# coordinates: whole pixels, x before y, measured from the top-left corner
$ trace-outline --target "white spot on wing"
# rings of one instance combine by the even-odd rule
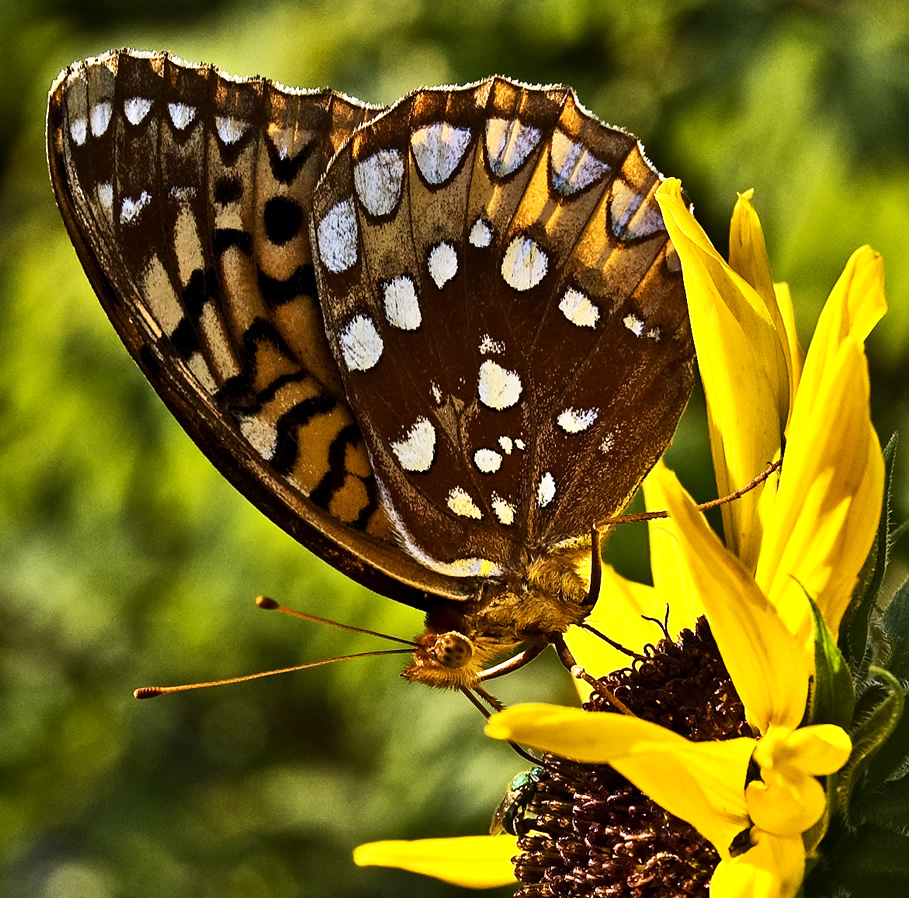
[[[210,395],[214,395],[218,389],[218,385],[213,376],[210,368],[206,359],[202,353],[197,351],[193,353],[188,362],[188,366],[193,375],[202,388]]]
[[[263,459],[270,461],[273,457],[277,442],[277,435],[275,429],[266,422],[254,416],[240,420],[239,428],[242,434],[250,444]]]
[[[246,132],[249,126],[249,122],[230,116],[215,116],[215,122],[216,130],[222,143],[226,145],[230,145],[240,140]]]
[[[462,487],[455,487],[449,493],[447,500],[447,504],[450,510],[459,516],[471,518],[478,520],[482,519],[482,512],[474,502],[468,493]]]
[[[580,410],[571,408],[567,408],[558,416],[557,421],[558,425],[568,434],[574,434],[579,433],[589,428],[595,421],[598,415],[598,409],[594,409]]]
[[[642,336],[644,329],[645,322],[643,320],[632,313],[630,313],[622,320],[625,327],[638,337]]]
[[[510,243],[505,252],[501,267],[501,274],[507,284],[518,291],[526,291],[538,285],[546,274],[548,267],[548,257],[545,251],[533,240],[525,236],[517,236]]]
[[[574,288],[570,287],[565,290],[558,307],[569,321],[579,327],[594,327],[599,317],[599,310],[584,293]]]
[[[497,410],[503,410],[516,404],[520,397],[522,390],[520,378],[516,372],[504,368],[494,361],[488,360],[482,363],[479,370],[479,397],[485,406]]]
[[[390,444],[403,470],[414,472],[425,472],[429,470],[435,457],[436,435],[435,429],[428,419],[420,416],[416,421],[404,439]]]
[[[480,353],[484,355],[495,354],[500,354],[504,352],[505,348],[505,343],[494,341],[489,334],[485,334],[482,339],[479,347]]]
[[[318,223],[317,236],[320,255],[323,262],[332,272],[339,273],[351,267],[357,261],[357,244],[358,236],[357,223],[352,200],[348,199],[333,205]]]
[[[355,315],[342,330],[340,334],[340,341],[343,358],[349,370],[359,370],[364,371],[373,367],[379,360],[383,351],[383,342],[375,327],[372,319],[364,315]]]
[[[492,577],[501,576],[503,570],[492,561],[476,557],[456,559],[451,562],[442,562],[433,559],[421,550],[414,554],[426,567],[448,576],[459,577]]]
[[[600,442],[600,448],[603,453],[607,454],[611,451],[614,446],[615,441],[613,434],[609,434]]]
[[[451,243],[444,241],[434,246],[430,252],[428,259],[428,269],[439,290],[454,277],[458,269],[458,261],[456,251]]]
[[[524,441],[521,439],[515,439],[514,444],[519,451],[524,451],[526,447]]]
[[[404,167],[400,154],[395,148],[377,152],[355,165],[353,175],[356,192],[367,211],[374,216],[387,215],[395,209],[400,199]]]
[[[99,102],[92,107],[91,112],[91,131],[94,137],[99,137],[105,133],[110,123],[112,111],[112,104],[109,102]]]
[[[102,207],[106,212],[110,213],[113,203],[113,188],[111,183],[107,182],[97,185],[97,193],[98,199]]]
[[[479,471],[485,474],[492,474],[499,470],[503,460],[501,455],[494,450],[486,448],[480,448],[474,454],[474,462]]]
[[[441,185],[449,179],[460,162],[469,144],[471,135],[470,129],[453,126],[444,122],[437,122],[431,125],[421,128],[414,132],[411,138],[411,144],[414,158],[421,174],[428,183],[435,185]]]
[[[537,502],[540,507],[544,507],[548,505],[556,495],[556,484],[552,474],[548,471],[541,476],[537,491]]]
[[[514,446],[513,441],[510,437],[503,435],[498,438],[498,443],[506,455],[510,455],[512,453]]]
[[[124,100],[124,113],[128,121],[133,125],[138,125],[143,121],[150,111],[152,106],[152,100],[147,98],[137,97]]]
[[[493,234],[489,223],[480,216],[474,223],[469,233],[469,241],[474,247],[481,248],[488,247],[491,243]]]
[[[87,137],[88,123],[86,117],[80,117],[73,119],[70,123],[70,132],[73,142],[78,146],[82,146],[85,142]]]
[[[493,493],[491,504],[494,512],[501,524],[508,526],[513,524],[515,516],[515,509],[513,505],[504,499]]]
[[[431,385],[431,393],[437,405],[441,405],[442,401],[442,395],[441,390],[437,384],[433,382]]]
[[[151,201],[151,195],[147,192],[143,190],[139,197],[135,199],[127,197],[122,198],[121,203],[120,216],[120,224],[126,224],[132,222]]]
[[[550,159],[552,180],[555,190],[566,197],[581,191],[593,183],[611,167],[592,155],[584,145],[570,139],[562,130],[555,130],[552,138]]]
[[[409,276],[402,275],[385,284],[383,291],[386,317],[390,324],[402,330],[415,330],[421,325],[421,311],[413,282]]]
[[[175,102],[168,104],[168,109],[169,115],[174,126],[178,130],[182,130],[189,126],[195,118],[196,114],[196,107],[183,103]]]
[[[612,196],[609,209],[613,234],[620,240],[640,238],[648,236],[664,229],[663,219],[657,207],[653,204],[643,205],[645,198],[624,181],[616,178],[612,187]]]
[[[492,118],[487,121],[486,130],[486,145],[488,161],[492,172],[499,177],[505,177],[520,168],[539,142],[541,134],[539,129],[522,123],[516,119]]]
[[[662,335],[661,330],[658,326],[654,326],[646,332],[645,337],[652,339],[656,342],[660,342]]]

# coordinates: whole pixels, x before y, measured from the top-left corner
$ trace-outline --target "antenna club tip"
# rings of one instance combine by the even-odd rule
[[[260,596],[256,598],[256,603],[259,608],[267,610],[275,610],[279,608],[279,604],[274,600],[265,596]]]
[[[145,699],[157,697],[162,694],[162,690],[158,687],[142,687],[135,690],[133,694],[136,699]]]

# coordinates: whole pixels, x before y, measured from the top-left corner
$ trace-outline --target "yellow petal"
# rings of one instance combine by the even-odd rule
[[[806,703],[810,669],[804,643],[793,636],[738,559],[724,547],[671,472],[664,468],[653,481],[653,490],[662,489],[662,499],[678,527],[680,555],[702,599],[713,634],[727,669],[744,705],[748,720],[763,734],[773,725],[795,728],[802,718]]]
[[[754,192],[752,188],[739,195],[733,213],[730,230],[729,253],[729,266],[746,280],[757,292],[772,315],[776,305],[774,287],[763,232],[759,219],[751,201]]]
[[[472,836],[446,839],[400,840],[379,841],[358,846],[352,855],[357,866],[386,866],[430,876],[461,887],[479,889],[498,887],[515,882],[512,858],[519,853],[515,837],[501,836]]]
[[[774,732],[761,741],[755,751],[754,761],[762,767],[772,767],[791,766],[800,771],[815,776],[829,775],[839,770],[849,759],[852,749],[851,739],[841,727],[829,724],[804,726],[777,739]]]
[[[785,332],[786,342],[789,348],[788,355],[791,364],[790,373],[790,396],[789,400],[790,416],[800,380],[804,357],[804,353],[800,346],[796,329],[793,304],[788,284],[784,283],[774,284],[777,303],[782,319]]]
[[[883,465],[878,441],[870,422],[868,378],[862,343],[885,311],[882,258],[866,246],[854,252],[823,309],[806,359],[789,428],[785,467],[772,513],[764,515],[765,534],[755,579],[781,610],[793,632],[808,632],[810,621],[793,612],[789,597],[804,588],[816,601],[834,635],[876,531],[883,494]]]
[[[798,893],[804,877],[805,851],[801,836],[783,838],[759,831],[752,831],[753,846],[747,852],[732,859],[724,859],[715,870],[710,885],[710,898],[794,898]]]
[[[885,313],[887,308],[884,290],[884,267],[882,257],[867,246],[855,250],[848,261],[842,274],[835,285],[819,317],[805,363],[802,387],[810,396],[819,392],[818,382],[823,379],[841,344],[850,337],[862,343]]]
[[[701,597],[692,580],[679,549],[680,536],[676,522],[671,517],[652,521],[648,523],[652,573],[654,586],[662,600],[669,603],[669,628],[672,638],[676,638],[680,629],[693,626],[699,616],[705,613]],[[665,510],[663,494],[658,479],[664,476],[665,465],[661,459],[643,482],[643,488],[647,510]],[[665,610],[652,616],[661,617]]]
[[[747,483],[778,455],[782,430],[788,416],[789,383],[784,341],[764,301],[748,281],[731,269],[716,251],[683,202],[678,181],[669,178],[656,192],[667,228],[681,260],[699,366],[707,400],[711,447],[719,494],[727,494]],[[723,506],[722,513],[727,543],[751,570],[756,563],[761,537],[759,516],[755,513],[761,489],[756,489],[738,501]]]
[[[791,768],[781,770],[762,770],[762,780],[750,781],[745,790],[749,816],[755,825],[761,829],[779,836],[797,837],[810,828],[821,818],[826,807],[826,794],[819,781],[814,777]]]
[[[847,762],[851,751],[851,742],[844,729],[833,725],[814,725],[793,730],[774,728],[761,739],[751,759],[760,769],[760,779],[751,781],[746,788],[749,815],[757,827],[780,836],[795,836],[811,828],[822,816],[826,807],[826,793],[816,777],[836,772]]]
[[[729,266],[744,278],[756,291],[763,301],[777,333],[786,366],[789,389],[787,395],[779,397],[789,406],[795,394],[793,381],[797,375],[795,368],[801,366],[797,355],[793,356],[793,342],[797,354],[798,348],[792,316],[791,300],[786,289],[782,297],[773,282],[763,233],[758,216],[751,202],[753,190],[740,194],[734,209],[730,231]]]
[[[624,715],[605,713],[594,713],[551,705],[529,704],[515,706],[490,718],[486,732],[494,738],[512,740],[584,762],[609,764],[668,811],[691,824],[725,856],[733,839],[748,823],[743,787],[755,740],[744,738],[715,742],[694,743],[653,723]]]
[[[805,635],[811,631],[811,616],[802,599],[806,591],[818,605],[834,636],[876,532],[883,498],[884,470],[879,442],[870,422],[868,369],[860,342],[847,336],[835,354],[827,354],[827,369],[821,377],[803,377],[791,421],[784,468],[774,506],[765,517],[765,532],[755,579],[777,608],[792,632]],[[813,356],[811,350],[804,371],[809,372]]]

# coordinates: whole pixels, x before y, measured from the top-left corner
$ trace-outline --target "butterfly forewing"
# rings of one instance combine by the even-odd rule
[[[469,87],[418,91],[362,127],[334,158],[315,192],[312,229],[319,291],[329,339],[341,371],[349,403],[363,428],[381,493],[410,551],[435,571],[466,577],[520,570],[528,555],[586,535],[593,521],[620,510],[668,443],[691,388],[692,347],[679,268],[653,195],[660,178],[643,158],[635,138],[593,120],[567,88],[529,88],[497,78]]]
[[[329,159],[360,123],[381,111],[330,91],[290,91],[263,79],[233,80],[212,67],[192,67],[169,56],[119,51],[76,65],[60,76],[51,93],[48,116],[49,159],[56,196],[75,247],[109,316],[138,363],[188,432],[224,474],[262,510],[306,545],[357,580],[396,598],[424,607],[425,593],[409,584],[409,569],[423,575],[420,565],[401,555],[388,519],[379,502],[369,459],[325,336],[315,290],[308,226],[313,188]]]

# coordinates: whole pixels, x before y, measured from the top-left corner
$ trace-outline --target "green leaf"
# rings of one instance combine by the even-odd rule
[[[881,661],[890,673],[905,685],[909,680],[909,580],[898,589],[879,621],[883,633]],[[862,792],[871,792],[886,782],[901,778],[909,769],[909,715],[904,714],[887,740],[870,760],[862,787]]]
[[[892,674],[904,682],[909,681],[909,579],[902,584],[881,616],[880,622],[888,645],[888,650],[883,663]]]
[[[888,782],[902,779],[909,771],[909,715],[903,714],[893,731],[877,752],[870,757],[864,778],[858,789],[862,797],[854,800],[854,804],[864,818],[863,810],[865,801],[873,802],[877,789]]]
[[[806,881],[804,889],[806,898],[829,898],[834,895],[844,898],[904,898],[909,892],[909,838],[884,828],[873,826],[865,826],[856,831],[840,830],[838,837],[826,839],[823,845],[821,861]]]
[[[885,485],[883,505],[877,533],[862,570],[851,601],[844,615],[840,628],[840,647],[854,673],[864,672],[873,657],[870,644],[872,633],[870,622],[876,606],[876,601],[889,559],[891,520],[891,502],[894,462],[898,437],[894,433],[883,453],[885,468]]]
[[[847,809],[847,818],[851,823],[854,814],[858,823],[865,819],[864,812],[871,786],[867,779],[861,780],[872,758],[892,735],[902,717],[905,701],[905,694],[901,683],[886,670],[873,667],[868,672],[876,683],[866,683],[867,688],[859,698],[856,708],[855,723],[849,732],[853,745],[853,750],[847,763],[837,774],[837,803],[840,808]],[[862,788],[856,801],[849,803],[858,786]]]
[[[887,784],[875,793],[864,805],[862,809],[862,822],[885,827],[901,834],[909,834],[909,776]]]
[[[808,596],[813,616],[815,656],[815,676],[806,714],[808,724],[830,723],[849,729],[852,722],[855,706],[855,687],[851,672],[816,603]]]

